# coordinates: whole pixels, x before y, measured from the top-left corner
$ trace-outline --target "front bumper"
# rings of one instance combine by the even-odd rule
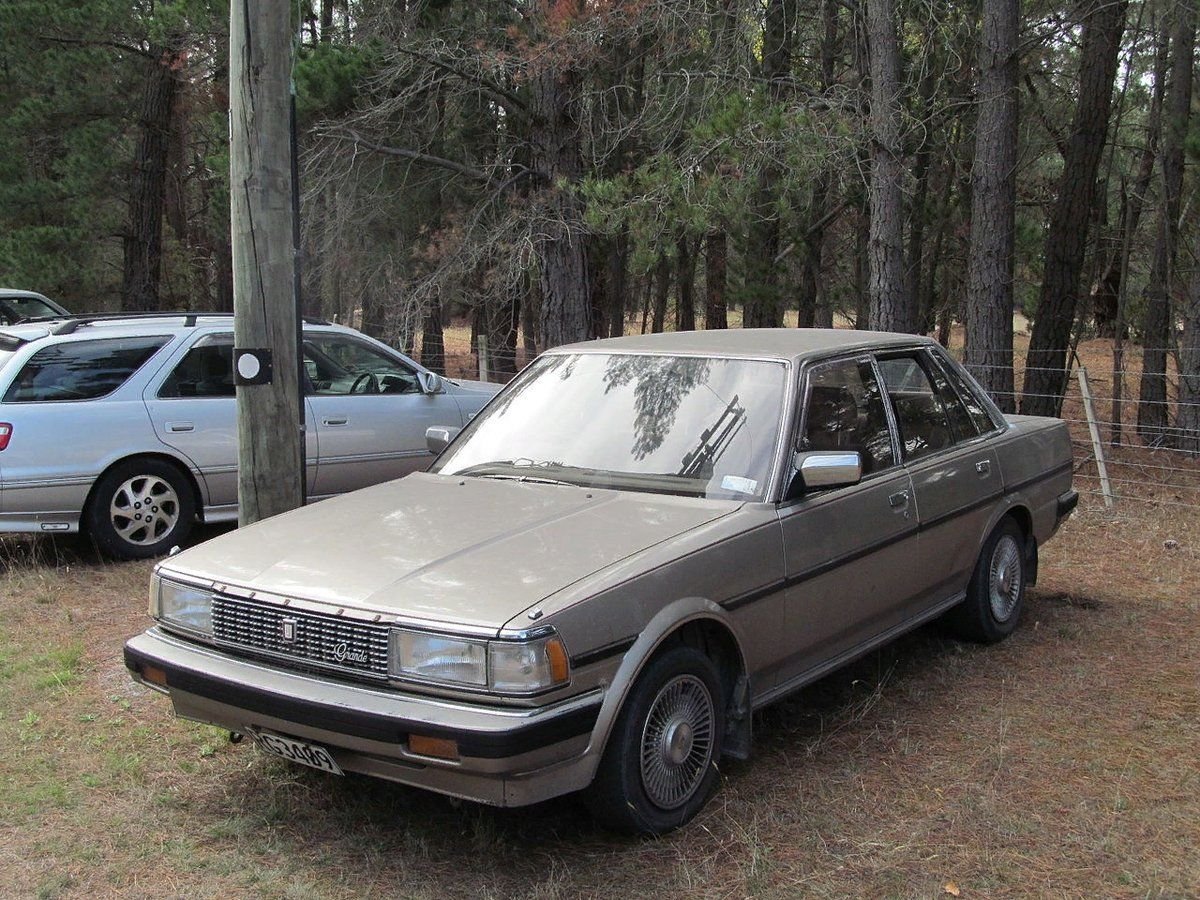
[[[523,709],[488,707],[412,695],[290,671],[236,657],[178,638],[156,627],[125,643],[125,664],[137,681],[169,695],[177,715],[239,732],[272,731],[325,746],[344,770],[358,772],[492,805],[505,806],[526,805],[586,787],[598,762],[587,751],[604,695],[598,690],[545,708]],[[442,760],[413,753],[408,750],[408,734],[455,740],[461,756],[456,760]],[[148,666],[166,673],[166,690],[142,676]]]

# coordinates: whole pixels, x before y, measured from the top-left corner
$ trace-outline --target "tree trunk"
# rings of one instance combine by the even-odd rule
[[[705,240],[705,286],[706,292],[705,329],[724,329],[728,327],[726,298],[728,257],[728,236],[724,230],[709,232]]]
[[[1172,289],[1179,232],[1186,143],[1192,91],[1196,22],[1195,2],[1182,2],[1174,7],[1176,20],[1171,39],[1171,64],[1170,81],[1165,100],[1162,158],[1163,199],[1159,206],[1160,220],[1150,274],[1144,295],[1143,342],[1144,346],[1138,412],[1138,431],[1144,443],[1161,439],[1168,424],[1166,373],[1168,349],[1174,344],[1170,298]]]
[[[152,311],[159,309],[159,288],[161,275],[163,230],[167,160],[169,155],[171,122],[178,85],[175,68],[178,62],[178,52],[167,47],[152,47],[149,60],[146,64],[144,87],[139,116],[139,129],[131,179],[128,227],[123,242],[123,267],[122,308],[128,311]]]
[[[870,225],[868,249],[869,271],[869,304],[868,325],[873,330],[915,332],[917,323],[904,272],[903,150],[900,125],[901,111],[900,53],[897,32],[896,0],[867,0],[867,33],[871,82],[870,124],[871,128],[871,168]]]
[[[581,203],[573,191],[582,170],[579,124],[576,120],[576,93],[579,73],[551,65],[532,75],[530,136],[534,163],[546,182],[537,200],[544,207],[544,224],[534,245],[538,255],[541,286],[540,322],[544,349],[587,339],[591,336],[591,284]]]
[[[1140,156],[1138,169],[1132,190],[1122,192],[1122,207],[1116,252],[1109,255],[1107,266],[1093,294],[1093,316],[1098,333],[1102,336],[1110,335],[1122,341],[1126,336],[1121,299],[1125,292],[1125,278],[1128,249],[1138,229],[1146,195],[1149,190],[1161,134],[1161,116],[1168,57],[1169,42],[1164,33],[1160,32],[1157,39],[1150,107],[1146,124],[1146,138]]]
[[[1013,361],[1013,255],[1015,234],[1016,168],[1018,131],[1018,66],[1016,54],[1019,24],[1019,0],[984,0],[978,79],[979,110],[972,178],[972,208],[966,308],[966,366],[1005,412],[1015,412]]]
[[[623,228],[611,242],[608,260],[609,305],[607,334],[611,337],[623,336],[625,327],[626,295],[628,288],[628,233]]]
[[[678,237],[676,331],[691,331],[696,329],[694,287],[696,263],[696,250],[690,237],[684,234]]]
[[[1128,0],[1089,0],[1085,11],[1079,93],[1056,201],[1045,240],[1042,282],[1026,364],[1021,413],[1037,415],[1058,415],[1065,386],[1067,353],[1076,310],[1093,203],[1095,199],[1095,180],[1107,133],[1112,91]]]
[[[446,375],[445,362],[445,355],[444,334],[442,322],[442,305],[439,301],[433,303],[424,318],[421,345],[421,363],[427,368],[441,375]]]
[[[651,329],[651,333],[660,333],[664,331],[666,310],[670,286],[670,267],[668,257],[664,254],[660,254],[656,269],[654,303]]]
[[[1176,422],[1178,448],[1194,454],[1200,452],[1200,267],[1195,267],[1188,291],[1184,296],[1180,313],[1183,320],[1182,342],[1179,353],[1179,370],[1180,378],[1178,412]],[[1200,228],[1194,234],[1194,258],[1200,261]]]
[[[779,266],[776,260],[780,247],[780,229],[778,198],[783,174],[774,162],[766,162],[759,174],[753,217],[748,230],[744,256],[744,294],[743,327],[777,327],[783,324],[784,304],[779,282]],[[765,83],[769,101],[773,104],[782,104],[790,92],[789,86],[796,15],[796,0],[767,0],[764,20],[761,76]]]

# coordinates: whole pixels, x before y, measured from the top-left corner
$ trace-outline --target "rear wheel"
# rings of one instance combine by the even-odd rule
[[[1014,520],[1006,517],[996,527],[984,545],[967,590],[967,597],[947,615],[947,624],[958,637],[983,643],[993,643],[1003,639],[1015,630],[1023,605],[1027,574],[1024,533]]]
[[[716,782],[725,723],[723,694],[718,669],[708,657],[694,648],[682,646],[670,649],[651,661],[635,684],[615,724],[595,780],[586,797],[595,817],[608,827],[627,832],[661,834],[684,825],[704,806]]]
[[[97,483],[85,514],[88,531],[99,549],[108,555],[122,559],[150,558],[166,552],[190,533],[195,512],[193,493],[186,477],[174,466],[164,461],[151,458],[133,458],[112,466]]]

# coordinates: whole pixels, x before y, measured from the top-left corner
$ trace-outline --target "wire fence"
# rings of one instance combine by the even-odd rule
[[[1166,350],[1167,371],[1158,376],[1163,397],[1146,401],[1140,396],[1142,377],[1141,361],[1144,348],[1128,344],[1120,354],[1114,355],[1112,341],[1098,340],[1083,345],[1071,356],[1067,369],[1046,370],[1060,373],[1066,390],[1062,396],[1060,417],[1068,425],[1074,450],[1076,487],[1086,504],[1115,509],[1126,503],[1146,504],[1167,510],[1200,510],[1200,435],[1193,424],[1200,420],[1200,402],[1181,398],[1182,379],[1176,362],[1185,349]],[[1025,366],[1025,352],[1013,351],[1014,390],[993,396],[999,403],[1005,401],[1019,409],[1025,396],[1060,400],[1057,394],[1023,394],[1020,388],[1027,372],[1036,370]],[[1007,366],[967,366],[975,372]]]

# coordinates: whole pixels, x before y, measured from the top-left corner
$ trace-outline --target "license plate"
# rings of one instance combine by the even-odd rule
[[[259,746],[265,751],[289,761],[301,764],[337,775],[343,775],[341,768],[325,748],[280,735],[267,732],[256,732],[254,736]]]

